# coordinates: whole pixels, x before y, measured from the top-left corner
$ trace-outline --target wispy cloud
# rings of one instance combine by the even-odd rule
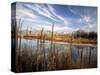
[[[60,27],[59,25],[55,25],[54,28],[54,32],[61,33],[69,33],[73,31],[74,29],[74,31],[78,30],[76,27],[76,29],[65,26],[66,27]],[[43,27],[45,31],[52,31],[52,26],[48,25],[37,25],[36,29],[39,30],[41,30]]]
[[[56,10],[50,5],[46,5],[49,7],[46,7],[42,5],[43,6],[36,4],[34,4],[33,7],[31,5],[27,4],[26,6],[29,8],[30,8],[34,11],[41,15],[46,17],[56,22],[58,22],[60,20],[61,21],[66,25],[68,25],[68,23],[67,19],[63,17],[56,13]]]
[[[92,31],[97,32],[97,24],[86,24],[88,25],[84,25],[82,28],[82,30],[89,32]]]
[[[71,9],[69,5],[69,7],[64,6],[66,7],[60,7],[60,5],[43,4],[39,4],[25,3],[26,4],[20,3],[22,4],[17,5],[16,14],[17,19],[21,19],[20,18],[24,20],[25,22],[25,24],[29,24],[33,26],[34,28],[35,30],[35,28],[38,29],[42,27],[46,30],[51,30],[51,26],[54,22],[55,26],[55,31],[60,32],[65,32],[63,31],[70,32],[76,30],[81,29],[89,31],[96,31],[97,27],[96,29],[97,25],[96,18],[96,10],[95,12],[92,8],[90,12],[90,8],[78,7],[78,9],[76,5],[76,7],[71,6]],[[91,12],[92,10],[92,15],[90,14]],[[61,12],[60,9],[63,9]],[[67,10],[66,12],[63,10]],[[83,8],[86,10],[81,9]],[[56,8],[57,6],[57,10]]]
[[[58,14],[57,14],[55,10],[52,6],[48,5],[48,7],[51,13],[56,17],[62,21],[64,21],[62,22],[66,25],[68,25],[68,23],[67,19],[66,19]]]
[[[16,9],[17,15],[18,17],[18,15],[22,17],[23,16],[24,17],[28,17],[34,20],[35,18],[36,20],[37,16],[33,14],[31,14],[33,13],[28,10],[24,9],[25,10],[21,9]]]
[[[84,21],[87,22],[87,23],[91,21],[91,20],[90,16],[88,16],[84,15],[86,16],[81,16]]]
[[[29,8],[30,8],[37,13],[48,18],[52,20],[57,21],[54,17],[53,19],[53,15],[49,12],[47,8],[41,7],[40,5],[36,4],[35,4],[32,6],[29,5],[29,4],[25,5]]]

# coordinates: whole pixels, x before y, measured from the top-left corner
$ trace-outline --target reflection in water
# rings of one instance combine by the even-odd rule
[[[88,64],[95,65],[95,64],[97,61],[97,48],[96,47],[88,46],[72,46],[71,53],[72,58],[76,63],[76,61],[78,57],[82,60],[80,61],[86,64]]]
[[[79,63],[87,65],[92,65],[93,68],[93,66],[96,67],[97,65],[97,47],[96,46],[84,45],[71,45],[67,43],[55,42],[53,42],[54,46],[55,46],[55,50],[59,51],[58,52],[58,54],[63,53],[65,51],[68,53],[66,54],[65,55],[69,54],[67,55],[70,55],[71,61],[71,63],[75,64],[76,63],[81,64]],[[27,49],[32,48],[32,54],[34,55],[36,53],[37,47],[37,39],[31,40],[22,39],[21,42],[22,40],[21,45],[22,46],[21,49],[22,51],[24,47],[26,46],[29,48]],[[48,52],[50,48],[50,41],[45,41],[45,49],[44,47],[46,58],[45,56],[45,60],[49,60],[47,58]],[[43,51],[42,53],[43,49],[40,54],[41,54],[42,57],[43,55]],[[25,50],[27,50],[26,48]]]

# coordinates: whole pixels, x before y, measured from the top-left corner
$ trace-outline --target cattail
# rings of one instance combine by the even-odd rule
[[[72,52],[72,43],[73,35],[73,31],[72,34],[70,36],[70,50],[71,62],[72,67],[73,66],[72,59],[73,61]]]
[[[45,53],[45,39],[46,35],[44,33],[43,42],[43,48],[44,60],[44,69],[45,71],[46,64],[45,60],[46,62],[46,60],[45,56],[46,58]]]
[[[51,49],[49,50],[52,50],[53,40],[53,35],[54,25],[53,23],[52,28],[51,39],[51,47],[50,45]]]
[[[18,48],[19,46],[18,51],[18,53],[16,57],[19,57],[17,59],[19,60],[17,60],[19,64],[18,63],[19,67],[19,71],[23,70],[22,69],[21,58],[21,53],[22,55],[21,50],[21,35],[22,23],[20,18],[19,23],[17,26],[16,33],[17,43],[18,41],[18,33],[19,35],[19,44]],[[18,45],[18,43],[16,44]]]
[[[43,36],[43,27],[40,33],[40,53],[39,51],[40,55],[41,56],[42,55],[42,51],[43,41],[42,42]],[[43,66],[42,60],[40,56],[41,61],[40,59],[40,61]]]
[[[53,56],[54,58],[53,53],[53,35],[54,27],[54,23],[52,26],[51,39],[50,47],[48,55],[48,70],[52,70],[54,65],[53,64]]]
[[[19,49],[21,53],[21,34],[22,24],[21,22],[20,28],[20,32],[19,37],[20,35],[19,42]]]
[[[40,33],[40,52],[42,48],[42,44],[43,32],[44,28],[43,30],[43,27]]]
[[[39,44],[40,40],[38,38],[37,40],[37,46],[36,57],[36,71],[38,71],[38,63],[39,51]]]

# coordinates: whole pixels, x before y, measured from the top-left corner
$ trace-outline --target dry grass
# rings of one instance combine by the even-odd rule
[[[88,68],[92,66],[85,64],[81,62],[81,58],[80,57],[75,61],[77,62],[74,62],[71,56],[71,45],[70,43],[70,48],[68,49],[65,48],[60,54],[58,50],[59,47],[53,42],[56,41],[75,43],[77,42],[78,43],[88,43],[86,42],[90,43],[90,41],[86,40],[88,39],[85,39],[81,38],[76,40],[75,38],[71,38],[73,37],[71,36],[65,38],[64,36],[55,36],[53,30],[54,32],[54,25],[52,25],[52,31],[50,37],[48,38],[47,34],[44,33],[44,29],[42,27],[42,29],[38,34],[37,45],[37,49],[35,49],[31,47],[32,45],[31,43],[30,46],[27,46],[25,43],[23,47],[21,45],[21,38],[22,40],[21,33],[21,27],[22,27],[21,25],[19,29],[18,27],[17,36],[15,37],[17,37],[17,41],[18,41],[18,37],[19,38],[19,42],[19,46],[17,46],[16,53],[16,72],[25,72],[40,71],[58,70],[72,69],[81,68],[85,68],[89,67]],[[48,53],[46,56],[45,47],[45,40],[48,40],[46,39],[51,40],[50,48],[48,48]],[[28,28],[27,26],[27,31],[26,33],[28,36],[29,32]],[[91,40],[91,42],[93,42],[94,44],[94,41]],[[18,36],[19,36],[21,37],[19,37]],[[34,51],[36,52],[33,52]]]

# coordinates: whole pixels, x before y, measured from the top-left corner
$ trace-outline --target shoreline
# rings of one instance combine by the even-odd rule
[[[58,41],[53,40],[53,42],[62,44],[66,44],[77,45],[84,46],[82,45],[86,46],[89,45],[87,46],[97,47],[97,44],[85,43],[78,43],[74,42],[70,43],[70,42]],[[26,38],[21,38],[24,39],[33,40],[37,40],[37,38],[30,38],[32,39]],[[45,41],[49,41],[50,42],[52,40],[45,39]]]

